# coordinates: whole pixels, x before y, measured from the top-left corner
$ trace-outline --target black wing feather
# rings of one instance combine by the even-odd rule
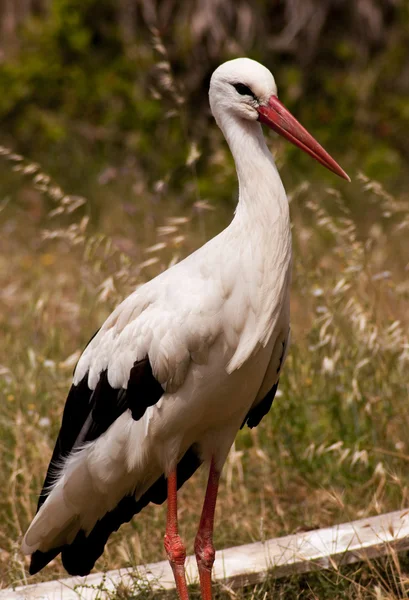
[[[260,402],[248,412],[241,426],[241,430],[246,423],[251,429],[257,426],[265,415],[268,413],[272,405],[278,386],[278,380],[277,382]]]
[[[279,380],[277,381],[262,400],[257,405],[250,409],[243,422],[240,429],[246,424],[251,428],[257,427],[262,419],[270,410],[278,388]],[[282,342],[282,351],[277,369],[277,376],[280,372],[288,340],[288,335],[286,340]]]
[[[148,358],[143,360],[136,362],[131,370],[126,392],[133,419],[138,420],[142,417],[148,407],[157,403],[163,394],[164,390],[160,384],[153,375],[151,366]]]
[[[57,469],[60,464],[62,459],[68,455],[72,449],[90,412],[90,401],[93,391],[89,389],[86,375],[77,386],[72,385],[68,395],[64,409],[60,431],[56,442],[40,496],[37,507],[37,513],[48,496],[48,491],[54,480]]]

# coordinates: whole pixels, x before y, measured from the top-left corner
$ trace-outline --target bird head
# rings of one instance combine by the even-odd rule
[[[210,106],[218,124],[222,127],[222,120],[228,118],[243,119],[249,121],[258,121],[266,125],[301,149],[334,173],[350,182],[349,177],[337,163],[294,117],[278,98],[276,84],[273,76],[268,69],[256,61],[246,58],[239,58],[224,63],[216,69],[211,78],[209,94]]]

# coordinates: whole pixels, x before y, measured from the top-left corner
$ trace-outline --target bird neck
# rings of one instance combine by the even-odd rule
[[[235,369],[242,365],[256,348],[267,344],[278,325],[283,314],[288,312],[288,292],[291,275],[291,236],[288,201],[273,158],[266,145],[260,124],[256,121],[247,121],[233,118],[227,119],[224,113],[217,121],[223,132],[231,150],[235,162],[239,183],[239,199],[234,219],[225,231],[228,244],[233,251],[224,253],[227,266],[224,272],[237,274],[237,283],[235,301],[242,302],[242,311],[248,315],[246,328],[239,336],[239,343],[228,369]]]
[[[289,228],[289,210],[287,197],[272,155],[267,147],[261,127],[259,122],[230,117],[219,123],[229,145],[235,162],[239,185],[239,198],[234,221],[245,222],[260,232],[260,227],[270,232],[273,225]]]
[[[243,330],[237,333],[237,346],[228,367],[230,373],[241,366],[257,348],[265,347],[287,319],[289,308],[289,284],[291,276],[291,236],[288,201],[272,156],[265,143],[260,125],[257,121],[223,122],[222,128],[234,158],[239,182],[239,199],[234,219],[225,231],[226,247],[231,250],[223,252],[222,274],[227,273],[229,278],[234,277],[234,292],[232,296],[236,313],[245,315]],[[226,320],[232,319],[230,312]]]

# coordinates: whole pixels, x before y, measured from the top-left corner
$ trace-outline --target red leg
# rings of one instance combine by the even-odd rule
[[[195,541],[195,553],[199,572],[202,600],[212,600],[212,595],[211,573],[215,557],[215,551],[213,541],[214,516],[217,497],[220,473],[215,466],[214,459],[212,459],[210,467],[208,482],[199,527]]]
[[[167,520],[166,531],[164,539],[164,545],[174,576],[178,593],[180,600],[189,600],[184,566],[186,555],[186,550],[182,541],[178,533],[177,506],[177,479],[176,470],[172,470],[167,480],[167,490],[168,494],[167,503]]]

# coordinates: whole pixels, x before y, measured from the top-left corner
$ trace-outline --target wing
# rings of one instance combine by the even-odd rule
[[[154,405],[163,395],[163,388],[155,378],[148,357],[133,363],[126,388],[115,388],[110,385],[106,369],[102,371],[95,389],[90,389],[88,381],[88,372],[77,384],[73,384],[69,392],[63,414],[62,423],[40,496],[37,508],[37,513],[52,489],[65,460],[74,451],[88,442],[94,441],[106,431],[126,410],[130,410],[134,420],[139,420],[144,414],[148,406]],[[108,513],[97,523],[87,537],[81,529],[71,545],[65,544],[44,552],[38,550],[31,556],[30,573],[34,575],[61,552],[64,565],[71,574],[84,575],[91,570],[96,560],[102,553],[109,535],[123,523],[128,521],[145,506],[150,502],[163,502],[166,497],[166,479],[162,476],[137,502],[133,496],[124,496],[114,510]],[[191,449],[182,459],[178,468],[178,482],[179,486],[190,477],[200,464],[197,454]]]
[[[276,381],[270,389],[259,402],[252,406],[245,418],[241,426],[241,430],[246,424],[251,428],[256,427],[270,410],[278,388],[280,374],[288,352],[290,337],[290,330],[280,343],[279,358],[277,362],[274,350],[270,366],[273,372],[273,377]]]
[[[177,300],[171,303],[170,293],[165,284],[153,286],[154,281],[160,283],[159,277],[134,293],[118,306],[87,345],[74,371],[73,383],[67,398],[60,430],[39,502],[39,507],[43,504],[65,460],[75,450],[100,437],[128,409],[136,422],[142,418],[147,408],[157,403],[164,393],[176,391],[184,381],[191,360],[199,361],[201,352],[211,340],[206,327],[205,319],[192,319],[192,310],[187,306],[183,307]],[[196,323],[196,330],[191,324],[192,320]]]

